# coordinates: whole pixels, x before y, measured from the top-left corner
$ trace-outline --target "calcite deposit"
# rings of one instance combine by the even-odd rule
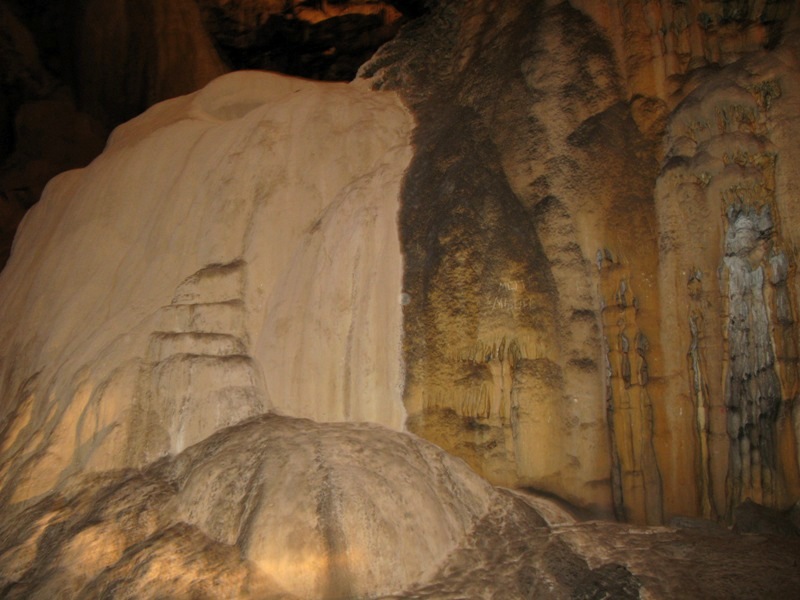
[[[199,93],[162,104],[115,131],[103,156],[85,170],[70,172],[52,181],[43,199],[29,214],[14,247],[15,262],[2,272],[3,385],[5,434],[3,444],[4,484],[0,495],[16,503],[35,498],[74,472],[139,466],[199,442],[218,429],[269,410],[324,421],[370,421],[401,429],[405,413],[401,396],[401,257],[395,228],[400,186],[410,154],[411,119],[393,94],[371,94],[346,85],[329,86],[262,73],[235,73],[216,81]]]
[[[156,105],[114,131],[102,155],[86,168],[56,176],[23,222],[0,283],[0,595],[10,598],[547,598],[789,598],[800,588],[800,409],[798,397],[797,265],[800,186],[800,11],[794,2],[440,1],[383,47],[350,84],[314,82],[261,72],[230,72],[197,91]],[[365,0],[360,9],[332,3],[266,4],[287,14],[391,11]],[[169,8],[151,0],[166,24],[182,6],[199,26],[198,7],[186,0]],[[241,18],[254,3],[217,3]],[[195,30],[182,39],[202,45],[209,40]]]
[[[2,534],[13,546],[0,557],[3,573],[0,585],[8,598],[49,598],[57,588],[60,597],[102,598],[113,592],[114,597],[190,597],[209,592],[216,597],[346,598],[367,597],[399,590],[433,574],[445,557],[465,538],[472,525],[493,506],[496,510],[512,502],[457,460],[423,440],[367,424],[318,424],[300,419],[266,415],[224,430],[182,452],[139,471],[130,469],[93,476],[28,508],[17,523],[8,523]],[[50,556],[46,565],[36,553],[37,548]],[[46,568],[47,578],[35,575]]]
[[[794,217],[797,213],[798,59],[798,8],[791,3],[619,2],[509,2],[499,12],[491,2],[441,4],[421,26],[385,46],[361,72],[378,89],[396,89],[420,119],[414,138],[417,150],[406,180],[400,222],[404,253],[406,400],[410,429],[460,456],[493,482],[547,491],[598,513],[642,523],[660,523],[682,514],[730,520],[732,508],[747,498],[784,510],[798,499],[797,336],[794,325],[797,295]]]

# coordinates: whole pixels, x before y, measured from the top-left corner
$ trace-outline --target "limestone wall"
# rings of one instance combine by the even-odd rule
[[[405,353],[409,371],[405,393],[410,428],[462,457],[494,482],[545,490],[603,514],[654,524],[680,514],[729,518],[731,508],[749,496],[781,508],[798,499],[795,400],[796,345],[793,219],[797,182],[795,174],[797,57],[792,3],[532,2],[443,4],[421,25],[387,46],[361,72],[376,88],[398,89],[420,117],[415,139],[418,150],[405,185],[401,227],[406,262]]]

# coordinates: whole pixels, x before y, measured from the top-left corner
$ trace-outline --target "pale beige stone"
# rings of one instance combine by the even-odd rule
[[[401,400],[401,260],[396,225],[400,184],[410,153],[408,138],[412,122],[396,97],[342,84],[319,84],[263,73],[236,73],[215,81],[201,92],[161,104],[115,131],[104,154],[84,170],[69,172],[50,183],[42,201],[28,214],[14,248],[14,258],[1,275],[3,398],[14,398],[0,409],[9,422],[3,448],[13,464],[4,481],[15,502],[35,498],[73,471],[139,465],[194,444],[219,429],[268,410],[325,421],[369,420],[402,430],[405,412]]]

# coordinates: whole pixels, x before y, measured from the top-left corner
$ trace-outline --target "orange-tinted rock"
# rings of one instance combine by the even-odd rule
[[[362,71],[376,87],[398,88],[420,117],[415,141],[420,149],[409,174],[401,223],[406,260],[406,401],[411,429],[457,453],[494,482],[546,490],[576,503],[632,521],[657,523],[674,515],[723,516],[749,495],[781,509],[798,498],[795,423],[796,352],[793,229],[796,176],[784,166],[796,153],[796,103],[791,94],[798,82],[796,47],[790,46],[796,9],[792,3],[572,3],[511,3],[498,13],[483,5],[446,3],[421,25],[388,45]],[[764,244],[749,244],[740,270],[725,234],[740,215],[760,214],[769,209],[776,224],[753,232]],[[730,316],[731,301],[760,317],[747,325]]]

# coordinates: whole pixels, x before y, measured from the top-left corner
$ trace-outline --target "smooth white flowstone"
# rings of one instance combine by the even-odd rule
[[[226,426],[268,410],[323,421],[371,421],[396,429],[403,429],[401,334],[402,265],[396,222],[402,176],[411,157],[410,136],[413,121],[394,94],[371,92],[353,85],[310,82],[272,74],[240,71],[217,79],[197,93],[162,103],[114,131],[104,153],[87,168],[62,174],[49,184],[42,200],[25,218],[0,284],[0,416],[5,424],[0,457],[3,497],[22,502],[48,491],[63,477],[81,471],[141,465],[169,452],[175,453]]]

